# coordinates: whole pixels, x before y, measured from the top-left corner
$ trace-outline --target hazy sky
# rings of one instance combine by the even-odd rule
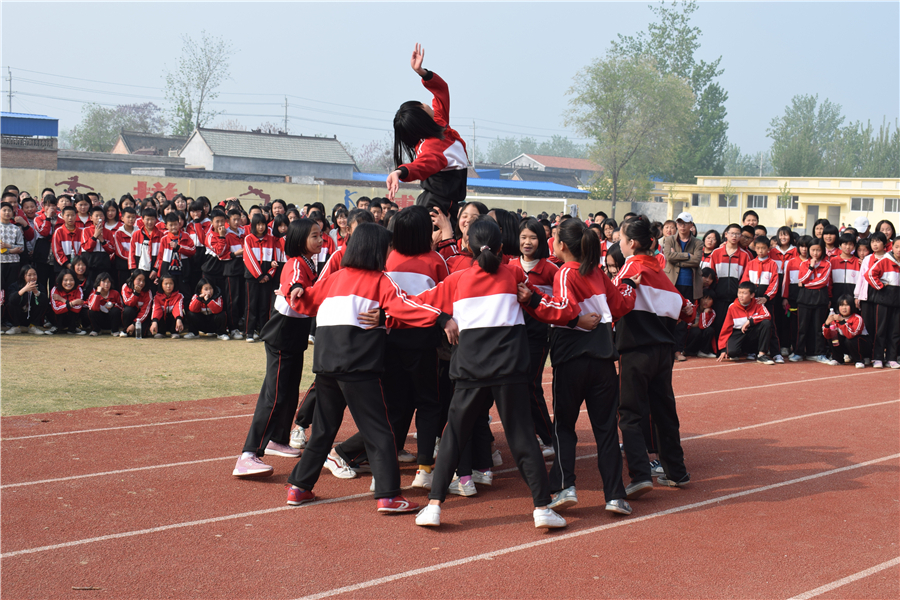
[[[82,102],[121,104],[152,101],[164,107],[163,72],[174,67],[181,50],[181,35],[196,35],[202,30],[230,39],[236,51],[231,63],[231,80],[224,85],[215,107],[227,113],[212,122],[235,117],[249,128],[266,121],[283,122],[285,93],[288,97],[289,128],[295,134],[326,134],[358,146],[390,132],[392,114],[404,100],[430,98],[408,65],[415,41],[426,46],[425,65],[448,81],[452,94],[451,123],[471,145],[473,119],[480,149],[496,136],[527,135],[542,139],[556,133],[577,137],[564,127],[562,113],[568,107],[565,93],[577,71],[604,53],[617,33],[632,34],[645,29],[652,16],[646,2],[544,3],[177,3],[51,3],[2,1],[3,110],[7,110],[7,67],[12,67],[13,111],[58,116],[62,130],[79,122]],[[709,60],[723,56],[721,83],[728,93],[728,137],[746,153],[769,148],[766,128],[796,94],[817,94],[841,105],[848,120],[894,120],[900,116],[900,3],[760,2],[703,2],[693,20],[702,30],[700,57]]]

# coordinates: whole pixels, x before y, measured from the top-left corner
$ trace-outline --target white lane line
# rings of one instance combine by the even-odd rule
[[[253,413],[247,414],[233,415],[183,420],[178,421],[160,422],[104,428],[98,428],[86,430],[76,430],[67,432],[47,433],[36,435],[7,438],[3,438],[0,442],[41,438],[88,433],[150,427],[168,425],[175,425],[198,422],[213,421],[231,418],[241,418],[252,417]]]
[[[71,476],[34,481],[0,485],[0,489],[10,488],[34,485],[99,477],[101,476],[116,475],[156,469],[176,467],[193,465],[224,460],[228,459],[235,460],[235,455],[229,456],[189,461],[124,469],[73,476]]]
[[[235,459],[234,455],[222,457],[155,465],[73,476],[10,484],[0,485],[0,489],[82,479],[110,475],[115,475],[162,468],[186,466],[230,459]],[[681,439],[682,442],[752,429],[827,414],[867,408],[900,402],[899,399],[889,401],[834,409],[790,417],[772,421],[754,424],[721,431],[686,437]],[[579,455],[575,460],[594,458],[597,454]],[[516,468],[493,472],[496,474],[516,471]],[[492,426],[500,422],[491,422]],[[587,412],[583,410],[579,412]]]
[[[810,600],[810,599],[833,590],[837,588],[869,576],[889,568],[900,565],[900,557],[898,557],[852,575],[843,578],[810,591],[793,597],[788,600]]]
[[[800,384],[837,379],[845,380],[845,379],[856,376],[865,376],[869,375],[880,374],[878,370],[874,370],[866,372],[816,378],[774,383],[761,385],[737,388],[730,388],[723,390],[718,390],[705,392],[686,394],[680,394],[676,395],[676,400],[683,398],[714,394],[719,394],[727,392],[734,392],[759,389],[779,386]],[[887,373],[891,371],[885,370],[880,373]]]
[[[618,527],[626,526],[656,518],[716,504],[737,498],[760,493],[786,486],[821,478],[891,460],[900,459],[900,454],[892,455],[791,480],[734,493],[653,513],[639,517],[626,519],[607,524],[531,542],[408,571],[366,581],[302,597],[298,600],[317,600],[369,588],[403,579],[432,573],[438,570],[451,568],[541,546],[560,542]]]

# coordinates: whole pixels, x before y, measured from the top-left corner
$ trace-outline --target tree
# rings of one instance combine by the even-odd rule
[[[393,159],[393,149],[391,137],[387,136],[380,140],[374,140],[364,145],[359,149],[349,144],[345,144],[347,150],[354,158],[358,167],[361,172],[389,174],[394,168]]]
[[[573,86],[566,92],[573,97],[565,116],[566,122],[583,136],[593,140],[587,155],[593,162],[603,167],[605,177],[610,179],[613,210],[618,199],[620,180],[648,179],[649,173],[670,170],[675,156],[676,142],[690,125],[694,96],[686,80],[671,74],[659,73],[652,57],[633,57],[609,52],[605,58],[596,60],[576,74]]]
[[[771,152],[774,169],[779,176],[812,177],[824,175],[826,149],[830,146],[834,147],[841,134],[841,128],[844,118],[841,114],[841,106],[833,103],[826,99],[818,106],[818,95],[795,95],[783,116],[772,119],[766,135],[773,140]],[[832,166],[837,165],[836,160],[831,158]]]
[[[758,152],[754,154],[742,154],[739,146],[729,143],[726,148],[723,154],[724,163],[724,175],[736,177],[747,176],[765,176],[773,174],[773,170],[768,152]]]
[[[148,102],[142,104],[120,105],[113,108],[101,106],[97,104],[87,104],[82,107],[82,120],[70,133],[67,140],[74,149],[87,151],[108,152],[115,145],[121,130],[162,134],[165,127],[161,109],[153,103]]]
[[[275,134],[288,133],[284,131],[283,124],[277,124],[269,121],[261,123],[256,129],[252,131],[264,133]]]
[[[173,135],[188,135],[196,128],[203,126],[216,116],[223,113],[211,110],[208,105],[218,97],[218,88],[229,76],[229,60],[233,53],[232,46],[222,38],[209,35],[203,30],[199,44],[187,35],[182,36],[182,54],[179,58],[176,70],[165,72],[166,98],[171,104],[170,111],[173,127]]]
[[[216,129],[231,131],[241,131],[245,132],[249,130],[241,123],[241,122],[234,118],[221,121],[212,126]]]
[[[631,36],[620,35],[612,45],[612,52],[626,56],[651,56],[656,59],[656,67],[662,74],[673,74],[689,81],[695,98],[692,109],[695,125],[677,138],[678,151],[670,170],[661,174],[667,181],[693,183],[695,175],[723,175],[725,167],[724,153],[727,142],[727,113],[725,106],[728,96],[724,89],[714,80],[725,71],[720,68],[721,56],[710,63],[694,58],[700,46],[701,29],[690,24],[691,16],[699,7],[696,1],[690,0],[679,4],[675,2],[670,9],[663,4],[649,7],[658,20],[649,24],[647,31]]]

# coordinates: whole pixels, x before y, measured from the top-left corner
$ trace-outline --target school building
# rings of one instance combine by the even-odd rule
[[[887,219],[897,224],[900,220],[900,178],[821,178],[743,177],[739,178],[698,176],[695,184],[676,184],[660,183],[655,186],[654,200],[668,202],[667,215],[672,220],[682,211],[690,212],[700,232],[714,228],[721,231],[730,223],[740,223],[743,212],[753,210],[759,214],[760,222],[774,234],[774,228],[787,225],[802,233],[809,231],[817,219],[824,218],[839,227],[843,225],[851,226],[858,217],[867,217],[872,227],[880,220]]]

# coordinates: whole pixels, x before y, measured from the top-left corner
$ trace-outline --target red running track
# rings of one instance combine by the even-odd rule
[[[415,527],[412,515],[380,516],[368,491],[370,477],[338,481],[325,471],[315,490],[322,502],[287,508],[283,486],[294,460],[268,456],[277,474],[261,481],[240,481],[229,475],[246,433],[255,397],[245,397],[76,411],[2,419],[0,593],[5,598],[385,598],[596,598],[605,597],[900,598],[900,379],[896,373],[803,363],[779,367],[695,360],[676,366],[675,381],[686,459],[694,483],[687,489],[659,489],[633,503],[634,515],[620,519],[605,512],[587,416],[579,420],[578,506],[564,513],[570,524],[565,530],[545,533],[532,527],[528,489],[511,466],[502,429],[494,414],[496,443],[507,459],[490,488],[480,487],[477,497],[448,499],[438,531]],[[414,465],[403,467],[403,483],[411,483]],[[425,501],[423,490],[408,490],[411,500]],[[342,429],[341,438],[355,431],[351,421]]]

